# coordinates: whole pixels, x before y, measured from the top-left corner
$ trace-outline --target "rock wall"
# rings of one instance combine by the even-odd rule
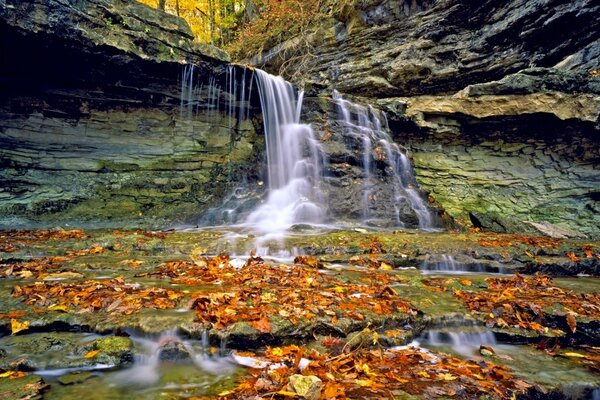
[[[0,134],[0,227],[78,225],[121,227],[135,226],[160,227],[182,223],[194,223],[208,208],[220,203],[225,195],[240,182],[255,173],[264,147],[261,123],[254,110],[236,119],[225,112],[226,93],[210,103],[208,80],[213,77],[212,85],[223,85],[226,55],[218,49],[194,44],[188,27],[179,19],[134,2],[115,0],[95,0],[83,2],[64,2],[59,0],[9,1],[0,3]],[[182,104],[182,75],[185,61],[195,62],[194,84],[204,88],[193,95],[193,104]]]
[[[496,226],[485,226],[498,231],[511,232],[535,231],[531,225],[518,221],[547,222],[574,232],[596,237],[600,234],[600,157],[597,134],[591,127],[572,121],[562,121],[541,113],[524,117],[475,119],[463,116],[430,116],[440,123],[447,124],[461,133],[432,134],[422,130],[410,131],[399,127],[396,140],[405,143],[413,153],[413,160],[419,185],[433,197],[451,215],[467,226],[471,225],[468,213],[492,216]]]

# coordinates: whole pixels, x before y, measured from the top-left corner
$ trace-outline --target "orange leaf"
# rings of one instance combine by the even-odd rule
[[[566,255],[570,260],[574,262],[578,262],[580,260],[579,257],[576,256],[574,252],[568,252]]]
[[[84,357],[85,359],[89,359],[95,357],[99,352],[99,350],[94,350],[85,354]]]
[[[272,329],[271,323],[270,323],[269,319],[265,316],[263,316],[260,320],[256,321],[253,321],[249,322],[249,326],[250,325],[258,330],[263,333],[270,333]]]

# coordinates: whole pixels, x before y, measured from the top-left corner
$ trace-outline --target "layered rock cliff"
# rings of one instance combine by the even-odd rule
[[[228,56],[216,48],[195,43],[189,27],[181,20],[135,2],[116,0],[94,0],[79,2],[57,0],[9,1],[0,3],[0,156],[0,227],[43,225],[144,226],[162,227],[183,222],[192,222],[209,207],[216,204],[241,180],[252,173],[264,144],[260,121],[252,123],[250,113],[236,117],[224,112],[220,99],[210,102],[207,95],[209,77],[213,77],[212,85],[225,84],[219,80]],[[183,103],[181,95],[190,78],[196,88],[203,85],[205,89]],[[185,62],[193,62],[198,67],[183,78]],[[189,111],[202,108],[202,114]]]
[[[387,113],[396,140],[411,150],[419,184],[451,215],[461,222],[499,231],[516,232],[539,229],[559,235],[579,234],[600,236],[600,36],[600,4],[586,0],[573,1],[551,0],[536,2],[516,0],[507,2],[435,1],[374,1],[356,1],[338,10],[333,6],[328,18],[302,40],[291,40],[253,60],[274,71],[282,68],[291,77],[300,77],[313,95],[328,96],[334,90],[363,98],[362,102],[376,104]],[[298,71],[293,69],[295,59],[301,60]]]

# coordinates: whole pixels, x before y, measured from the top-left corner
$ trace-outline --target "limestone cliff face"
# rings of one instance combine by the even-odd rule
[[[531,226],[522,222],[548,223],[586,235],[600,237],[600,19],[600,3],[586,0],[506,1],[469,1],[393,2],[374,0],[353,2],[353,9],[331,14],[331,18],[304,41],[289,41],[255,60],[275,71],[287,60],[296,57],[310,47],[309,56],[301,57],[304,81],[312,94],[329,95],[333,89],[355,96],[361,96],[387,113],[396,140],[411,149],[419,183],[451,216],[468,225],[486,220],[484,228],[518,233]],[[286,63],[286,72],[298,77],[298,73]]]
[[[118,0],[93,0],[82,2],[55,0],[9,1],[0,3],[0,226],[5,228],[36,225],[54,226],[69,224],[101,226],[163,226],[193,221],[208,208],[216,204],[242,179],[254,172],[264,141],[260,133],[260,120],[232,117],[221,111],[217,100],[210,109],[205,107],[208,76],[220,77],[227,55],[214,47],[194,45],[189,27],[179,19],[134,2]],[[205,88],[192,103],[181,108],[182,75],[186,61],[195,63],[194,84]]]

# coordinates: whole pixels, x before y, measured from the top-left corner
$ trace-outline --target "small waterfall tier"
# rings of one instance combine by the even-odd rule
[[[360,202],[362,211],[360,216],[363,222],[368,224],[377,221],[385,220],[393,222],[393,226],[427,229],[433,229],[436,224],[433,212],[421,193],[419,192],[413,169],[405,149],[392,140],[384,113],[380,113],[370,106],[366,106],[346,100],[335,91],[332,97],[336,106],[337,124],[342,134],[344,145],[358,154],[357,163],[362,169],[362,183],[360,187]],[[381,204],[387,202],[387,206]]]

